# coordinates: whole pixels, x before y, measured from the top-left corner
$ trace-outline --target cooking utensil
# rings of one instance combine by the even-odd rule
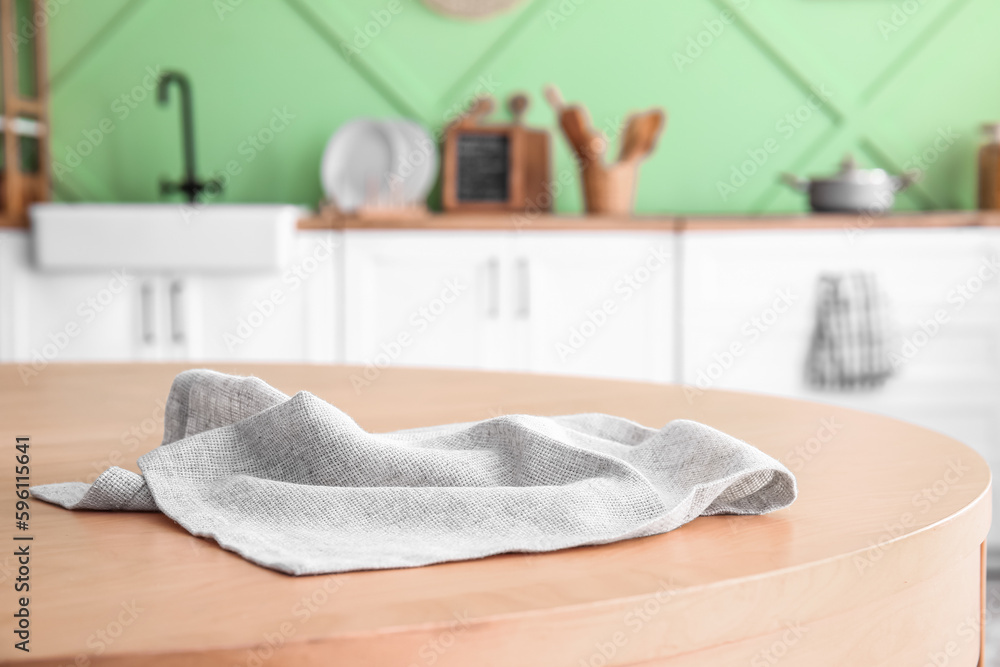
[[[597,154],[603,153],[599,142],[601,138],[590,128],[590,122],[587,112],[578,105],[565,105],[560,91],[553,84],[544,88],[544,95],[558,115],[560,125],[571,147],[582,162],[591,162]]]
[[[661,109],[654,109],[641,114],[634,114],[627,119],[619,155],[619,162],[629,162],[643,158],[651,152],[665,121],[665,115]]]
[[[881,169],[859,169],[852,155],[847,155],[842,163],[840,172],[832,177],[815,179],[805,179],[786,173],[781,177],[787,185],[809,194],[811,209],[817,212],[880,213],[890,210],[894,204],[895,194],[904,190],[918,180],[921,175],[918,171],[910,171],[898,176],[894,176]]]
[[[627,215],[631,213],[636,185],[638,165],[653,149],[665,122],[665,114],[662,109],[652,109],[646,112],[631,115],[624,127],[620,152],[617,160],[609,165],[604,158],[608,140],[604,134],[593,129],[586,111],[579,105],[566,106],[559,91],[555,86],[549,85],[544,88],[545,97],[556,112],[563,132],[578,159],[581,175],[585,205],[588,213],[619,215]]]

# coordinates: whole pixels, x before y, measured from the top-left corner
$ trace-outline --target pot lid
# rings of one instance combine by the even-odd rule
[[[818,179],[813,179],[813,182],[821,182],[866,185],[872,185],[885,184],[891,181],[890,175],[884,170],[879,168],[867,169],[860,169],[856,160],[852,154],[847,154],[841,163],[840,170],[836,175]]]

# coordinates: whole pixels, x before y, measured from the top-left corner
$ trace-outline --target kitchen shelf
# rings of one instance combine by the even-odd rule
[[[0,227],[28,227],[27,211],[29,204],[50,199],[50,164],[46,31],[45,22],[35,21],[34,17],[47,15],[43,0],[30,0],[24,3],[13,0],[0,0],[0,19],[5,35],[0,51],[3,60],[2,81],[3,100],[0,127],[3,139],[3,166],[0,175]],[[33,34],[19,35],[15,26],[30,25]],[[31,49],[18,48],[25,42]]]
[[[1000,212],[968,211],[936,211],[913,213],[896,213],[878,216],[835,214],[810,214],[727,216],[676,215],[619,217],[572,215],[541,215],[532,217],[521,214],[431,214],[421,217],[399,218],[360,218],[317,215],[299,221],[299,229],[499,230],[514,231],[541,231],[564,230],[587,231],[722,231],[814,229],[930,228],[1000,227]]]

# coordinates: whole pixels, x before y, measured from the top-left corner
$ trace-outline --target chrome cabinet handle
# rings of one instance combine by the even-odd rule
[[[517,319],[528,319],[530,316],[530,276],[529,263],[527,258],[522,257],[518,259],[517,264],[518,288],[518,306],[516,312]]]
[[[175,280],[171,282],[170,291],[171,325],[171,337],[174,343],[183,343],[185,339],[185,333],[183,307],[183,283],[179,280]]]
[[[491,319],[498,319],[500,307],[499,300],[499,292],[500,288],[499,281],[499,258],[493,257],[489,259],[487,266],[488,276],[488,298],[487,317]]]
[[[141,286],[140,299],[142,336],[143,342],[148,345],[153,344],[155,340],[154,290],[152,284],[148,281],[144,281]]]

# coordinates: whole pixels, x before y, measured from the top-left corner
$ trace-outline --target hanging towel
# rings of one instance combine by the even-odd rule
[[[816,319],[807,360],[806,374],[809,385],[817,389],[855,390],[877,388],[884,384],[893,371],[889,356],[891,331],[886,301],[874,274],[865,271],[841,274],[824,274],[819,277],[817,288]]]
[[[513,552],[535,552],[610,542],[669,531],[701,515],[766,513],[789,505],[797,495],[794,477],[782,464],[750,445],[699,423],[677,419],[658,430],[604,414],[545,417],[519,415],[380,434],[368,433],[338,409],[305,391],[289,397],[259,380],[195,369],[176,377],[166,405],[164,443],[137,460],[142,476],[113,466],[90,485],[77,482],[33,486],[33,496],[69,509],[161,511],[194,535],[208,537],[254,563],[293,575],[414,566]]]

